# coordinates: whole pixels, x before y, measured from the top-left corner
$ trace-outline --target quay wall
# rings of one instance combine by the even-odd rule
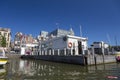
[[[106,55],[102,56],[104,55],[100,55],[94,56],[91,55],[87,56],[87,61],[88,65],[99,64],[109,63],[116,62],[116,60],[115,55]]]
[[[73,64],[88,65],[93,65],[100,64],[109,63],[116,62],[115,56],[113,55],[105,55],[103,56],[104,55],[91,56],[93,55],[85,56],[80,55],[82,56],[71,56],[73,55],[69,56],[62,56],[58,55],[60,56],[56,55],[22,55],[21,58],[26,59],[32,59],[41,60],[52,61],[57,62],[68,63]]]
[[[21,57],[21,58],[26,59],[31,59],[44,60],[49,61],[60,62],[65,63],[76,64],[85,65],[85,61],[83,56],[65,56],[51,55],[46,55],[48,56],[44,55],[38,55],[40,56],[34,55],[24,55],[22,56]]]

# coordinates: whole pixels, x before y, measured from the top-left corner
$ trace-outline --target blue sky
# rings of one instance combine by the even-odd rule
[[[58,23],[59,27],[59,28],[67,30],[72,27],[75,33],[75,35],[80,36],[80,24],[82,27],[82,32],[84,37],[88,37],[88,43],[90,44],[95,41],[104,41],[109,43],[113,45],[115,45],[115,35],[116,37],[119,45],[120,43],[120,0],[0,0],[0,27],[10,28],[12,32],[12,37],[14,37],[15,33],[18,32],[22,32],[26,34],[32,34],[33,36],[37,36],[40,32],[41,30],[48,31],[52,31],[57,28],[56,23]]]

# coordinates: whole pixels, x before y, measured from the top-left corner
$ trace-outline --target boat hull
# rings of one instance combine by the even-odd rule
[[[6,58],[0,58],[0,65],[3,65],[7,63],[8,61],[8,59]]]
[[[0,47],[0,65],[3,65],[7,63],[8,61],[8,57],[5,56],[5,49],[2,47]]]

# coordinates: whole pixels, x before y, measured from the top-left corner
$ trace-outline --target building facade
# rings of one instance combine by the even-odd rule
[[[93,44],[92,44],[94,47],[94,52],[97,54],[104,54],[102,53],[107,54],[108,54],[109,50],[109,44],[106,43],[102,41],[100,42],[93,42]]]
[[[88,47],[87,42],[88,41],[87,38],[80,37],[76,36],[67,35],[65,36],[57,37],[49,39],[45,41],[42,41],[41,44],[39,44],[40,55],[82,55],[87,54]]]
[[[70,30],[66,31],[68,30],[57,29],[49,33],[48,36],[52,36],[51,35],[59,37],[61,36],[70,35],[74,36],[74,32],[71,27]]]
[[[5,37],[6,41],[6,47],[10,47],[11,39],[11,30],[8,28],[0,28],[0,39],[2,36]],[[0,46],[1,46],[1,45],[0,44]]]
[[[29,47],[32,47],[37,45],[38,44],[38,40],[31,35],[32,34],[27,35],[22,33],[23,32],[18,32],[15,34],[14,43],[14,49],[16,52],[20,52],[22,46],[23,47],[27,47],[25,48]]]
[[[51,38],[55,37],[59,37],[69,35],[74,36],[74,32],[71,27],[70,30],[56,29],[54,31],[50,32],[45,31],[41,31],[39,36],[38,37],[39,42],[40,41],[44,41]]]
[[[51,55],[49,54],[56,55],[58,51],[60,53],[59,55],[77,55],[86,54],[88,50],[88,46],[87,43],[88,39],[87,38],[79,37],[74,35],[74,32],[71,27],[70,30],[56,29],[54,31],[50,32],[49,33],[45,31],[41,31],[39,37],[38,35],[39,41],[39,54],[41,55],[46,54]],[[47,53],[51,52],[50,53],[50,54]],[[64,53],[65,50],[65,54]]]
[[[48,32],[46,31],[42,31],[41,30],[40,35],[37,36],[39,37],[37,37],[39,41],[43,41],[44,40],[48,37]]]
[[[14,41],[14,49],[17,53],[18,51],[19,53],[21,44],[23,33],[22,32],[18,32],[15,34]]]

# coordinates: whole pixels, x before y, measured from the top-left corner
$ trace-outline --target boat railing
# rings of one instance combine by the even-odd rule
[[[33,51],[31,55],[52,55],[65,56],[70,56],[70,55],[74,56],[78,55],[82,55],[83,54],[79,54],[76,50],[75,52],[75,49],[69,49],[65,48],[63,49],[53,49],[43,50],[39,50]],[[85,53],[87,54],[88,51],[84,50]]]

